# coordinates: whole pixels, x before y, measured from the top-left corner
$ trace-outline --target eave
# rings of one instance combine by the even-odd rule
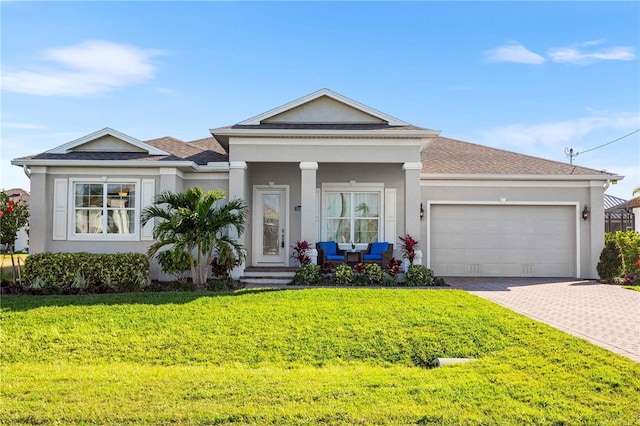
[[[492,180],[519,181],[583,181],[591,181],[595,180],[604,181],[619,181],[624,179],[624,176],[610,174],[590,175],[556,175],[534,174],[456,174],[434,173],[421,173],[421,180],[483,180],[488,181]]]

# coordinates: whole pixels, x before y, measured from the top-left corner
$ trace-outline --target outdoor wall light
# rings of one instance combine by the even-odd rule
[[[424,217],[424,211],[425,213],[422,202],[420,205],[420,219],[422,220]]]
[[[584,208],[581,215],[583,220],[585,220],[585,221],[589,219],[590,213],[589,208],[588,210],[588,205],[585,204]]]

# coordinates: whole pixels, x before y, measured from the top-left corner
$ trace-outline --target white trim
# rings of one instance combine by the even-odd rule
[[[387,122],[390,125],[403,126],[409,124],[396,118],[381,112],[351,99],[325,88],[317,91],[263,113],[238,123],[240,125],[260,125],[262,121],[297,107],[324,96],[331,98],[337,101]]]
[[[142,187],[140,179],[130,178],[114,178],[104,177],[100,179],[92,178],[85,178],[73,177],[69,179],[67,209],[68,237],[68,241],[139,241],[141,232],[140,227],[141,197]],[[74,185],[77,183],[98,184],[121,183],[127,183],[134,184],[136,189],[134,219],[134,232],[130,234],[110,234],[106,233],[100,234],[79,234],[75,232],[75,190]],[[108,220],[105,216],[104,220]]]
[[[405,162],[404,164],[403,162],[402,169],[403,171],[412,170],[421,170],[422,168],[422,163],[420,162]]]
[[[158,169],[171,167],[180,168],[189,168],[194,172],[225,172],[229,170],[229,163],[225,162],[213,163],[209,163],[206,165],[199,165],[192,161],[160,161],[138,160],[125,161],[117,160],[65,160],[43,159],[16,159],[11,161],[11,165],[21,166],[44,167],[48,166],[63,167],[79,167],[88,168],[105,167]]]
[[[289,250],[290,222],[289,214],[290,196],[290,185],[276,185],[271,183],[268,185],[253,185],[252,204],[254,206],[258,206],[256,201],[259,193],[263,191],[279,191],[284,190],[285,195],[284,206],[285,223],[284,224],[285,234],[284,239],[285,243],[284,250],[284,258],[282,264],[276,263],[270,263],[273,265],[288,266]],[[258,261],[260,254],[260,248],[256,237],[260,230],[260,223],[262,223],[261,212],[259,212],[257,208],[253,208],[252,219],[252,233],[253,237],[252,248],[252,266],[263,266],[267,263]]]
[[[441,132],[429,129],[421,130],[361,130],[300,129],[246,129],[218,128],[209,130],[214,136],[255,137],[288,137],[303,138],[316,137],[335,138],[341,136],[347,138],[356,138],[360,139],[364,138],[409,139],[416,139],[433,138],[438,136]],[[236,144],[237,140],[232,143]]]
[[[622,180],[625,176],[620,176],[607,174],[597,175],[573,175],[563,174],[559,175],[545,174],[536,175],[530,174],[436,174],[422,173],[420,177],[422,186],[424,181],[429,181],[466,180],[470,181],[489,180],[501,181],[516,180],[529,180],[533,181],[556,180],[578,181],[579,180]]]
[[[531,180],[527,181],[523,180],[480,180],[476,181],[448,180],[440,180],[436,181],[420,181],[420,188],[431,188],[454,187],[458,188],[463,187],[517,187],[522,188],[526,187],[543,188],[585,188],[590,187],[591,180],[582,181],[580,180]]]
[[[247,169],[247,163],[244,161],[233,161],[229,162],[229,169]]]
[[[95,132],[72,141],[52,149],[44,152],[55,154],[66,154],[72,151],[74,148],[103,137],[109,135],[121,140],[131,145],[141,149],[147,152],[151,155],[170,155],[166,152],[123,133],[117,131],[108,127]]]
[[[575,276],[581,278],[580,222],[581,218],[580,202],[533,201],[508,201],[504,200],[496,201],[459,201],[437,200],[427,201],[426,213],[427,217],[426,260],[428,268],[431,268],[431,205],[480,205],[503,206],[571,206],[575,207],[575,268]]]
[[[319,167],[317,162],[300,162],[299,164],[299,168],[302,170],[317,170],[318,168]]]
[[[140,199],[141,203],[140,206],[140,210],[151,206],[155,197],[155,179],[142,179],[140,187]],[[140,239],[144,241],[153,241],[153,232],[155,224],[155,219],[151,218],[147,223],[140,231],[141,238]]]

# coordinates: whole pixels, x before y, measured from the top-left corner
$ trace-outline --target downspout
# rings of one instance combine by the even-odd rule
[[[606,192],[606,191],[610,185],[612,180],[608,179],[607,180],[603,187],[605,192]]]
[[[23,166],[23,170],[26,176],[30,179],[31,175],[31,173],[29,168],[26,164],[24,165]]]

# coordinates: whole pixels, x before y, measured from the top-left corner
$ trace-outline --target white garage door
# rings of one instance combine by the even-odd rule
[[[575,206],[515,206],[493,205],[432,205],[430,218],[431,224],[431,266],[437,276],[527,276],[550,277],[576,277],[575,266],[576,253],[575,242]]]

